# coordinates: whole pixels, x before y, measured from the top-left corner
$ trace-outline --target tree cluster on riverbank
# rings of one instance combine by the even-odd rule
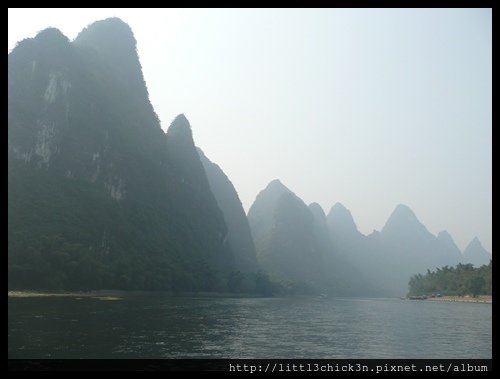
[[[459,264],[455,267],[444,266],[433,271],[427,270],[426,275],[418,274],[411,277],[409,281],[409,296],[436,293],[453,296],[455,295],[462,296],[468,294],[475,296],[480,295],[491,295],[492,291],[492,260],[489,264],[476,268],[471,264]]]

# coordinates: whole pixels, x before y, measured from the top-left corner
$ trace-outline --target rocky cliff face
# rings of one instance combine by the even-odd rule
[[[219,284],[218,273],[234,268],[234,259],[227,240],[227,229],[223,216],[211,191],[202,165],[195,148],[189,123],[183,115],[178,115],[165,135],[150,103],[136,50],[135,38],[128,25],[114,18],[95,23],[84,29],[72,43],[56,29],[45,29],[34,38],[21,41],[8,57],[8,107],[9,285],[16,287],[166,289],[212,289]]]

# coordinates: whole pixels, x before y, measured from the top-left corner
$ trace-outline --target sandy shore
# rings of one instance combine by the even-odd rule
[[[466,295],[467,296],[448,296],[436,297],[434,298],[430,297],[426,300],[439,301],[460,302],[482,303],[491,304],[492,304],[492,297],[490,294],[489,296],[483,295],[475,297],[470,296]]]
[[[24,298],[43,297],[64,297],[83,298],[83,297],[100,299],[103,300],[119,300],[122,298],[118,294],[114,293],[119,291],[105,291],[83,292],[58,292],[50,293],[46,292],[28,291],[8,291],[8,297]]]
[[[237,293],[203,292],[177,292],[177,293],[165,291],[132,291],[110,290],[95,290],[97,291],[81,292],[56,292],[22,291],[8,291],[8,297],[22,298],[45,297],[66,297],[81,298],[85,297],[90,298],[94,298],[102,300],[119,300],[125,297],[140,296],[157,296],[159,295],[177,297],[246,297],[262,297],[254,294]]]

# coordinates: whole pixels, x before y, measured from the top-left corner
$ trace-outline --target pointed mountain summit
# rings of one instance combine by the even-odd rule
[[[68,38],[58,29],[53,27],[50,27],[40,31],[34,38],[28,38],[20,41],[14,50],[17,50],[16,54],[30,52],[39,57],[43,57],[46,61],[49,61],[53,64],[57,64],[57,60],[61,60],[61,63],[65,63],[65,57],[67,60],[69,49],[70,51],[72,45]],[[42,63],[42,60],[37,63]]]
[[[380,233],[382,242],[393,249],[402,251],[411,259],[419,260],[418,255],[422,254],[421,258],[426,261],[425,265],[430,264],[431,257],[432,253],[430,248],[434,249],[438,239],[431,233],[427,229],[418,219],[413,211],[406,205],[399,204],[392,213],[385,224]],[[429,255],[424,259],[422,255]]]
[[[463,259],[463,255],[460,250],[455,243],[451,235],[446,231],[442,231],[437,234],[437,239],[440,245],[440,250],[439,248],[440,256],[440,261],[438,262],[440,266],[450,265],[454,265],[459,263]]]
[[[437,236],[438,239],[447,244],[451,245],[455,245],[455,243],[448,231],[444,230],[440,232],[439,232]]]
[[[237,192],[235,188],[229,179],[218,165],[209,160],[205,155],[202,150],[198,148],[197,150],[204,168],[211,190],[214,195],[219,207],[223,213],[228,230],[228,240],[235,257],[235,265],[237,269],[243,272],[256,272],[258,267],[255,248],[247,218]]]
[[[437,238],[440,241],[448,248],[458,253],[458,256],[461,256],[462,254],[453,239],[451,235],[445,230],[438,233]]]
[[[167,137],[174,138],[176,139],[176,143],[181,143],[190,146],[194,144],[191,127],[189,122],[184,114],[179,114],[172,122],[167,131]]]
[[[484,249],[478,237],[476,236],[475,236],[468,245],[466,249],[468,248],[475,249]]]
[[[492,259],[492,255],[487,251],[485,250],[477,236],[469,243],[464,251],[463,258],[463,263],[471,263],[475,266],[478,267],[485,264],[489,264],[490,260]]]
[[[322,224],[325,223],[326,226],[326,216],[324,211],[320,204],[314,202],[308,205],[311,212],[314,216],[317,221]]]
[[[410,243],[413,238],[424,238],[426,239],[435,238],[418,219],[413,211],[406,205],[399,204],[392,213],[381,231],[382,238],[390,238],[394,237],[400,240],[410,238],[406,243]]]
[[[90,24],[81,31],[77,36],[74,43],[81,44],[87,44],[92,46],[99,50],[106,51],[126,51],[127,54],[136,49],[136,41],[132,30],[129,25],[119,18],[117,17],[113,17],[97,21]]]
[[[278,179],[274,179],[268,184],[264,190],[259,193],[265,193],[267,197],[268,196],[273,197],[279,197],[282,193],[287,192],[292,192]]]
[[[383,232],[385,228],[390,227],[395,224],[416,225],[422,225],[415,215],[415,213],[407,206],[402,204],[398,204],[394,210],[387,221],[382,231]]]
[[[308,205],[308,207],[313,217],[315,229],[319,236],[328,240],[330,240],[329,233],[326,216],[324,210],[318,203],[314,202]]]
[[[53,27],[49,27],[39,32],[34,38],[34,42],[44,47],[53,50],[50,52],[54,53],[58,49],[66,47],[70,45],[69,39],[58,29]]]
[[[437,267],[447,266],[453,266],[457,264],[461,255],[450,235],[445,231],[440,233],[438,237],[429,232],[427,228],[420,222],[415,214],[408,206],[399,204],[389,217],[380,234],[380,258],[384,263],[385,267],[391,266],[391,271],[388,275],[395,286],[406,289],[408,282],[408,278],[417,273],[424,273],[428,270],[433,270]]]
[[[211,191],[205,171],[193,139],[190,123],[184,114],[179,114],[171,123],[166,134],[166,139],[167,155],[169,163],[169,167],[176,175],[176,185],[173,189],[177,190],[179,196],[183,197],[184,189],[188,187],[195,191],[202,189],[203,196],[209,197],[215,200]],[[201,200],[201,196],[196,198]],[[214,212],[219,213],[216,209]]]
[[[292,193],[286,186],[282,184],[280,180],[275,179],[268,184],[264,190],[260,191],[249,210],[247,215],[253,238],[256,246],[263,233],[271,228],[274,223],[274,209],[275,209],[279,198],[285,193]]]
[[[339,262],[343,262],[343,267],[336,266],[336,273],[337,277],[342,278],[348,286],[344,291],[355,295],[362,293],[379,294],[384,293],[383,286],[380,279],[385,277],[379,274],[380,259],[376,255],[378,240],[369,239],[359,232],[351,213],[343,204],[337,202],[331,209],[327,217],[327,220],[333,247],[333,253]],[[370,241],[374,243],[369,245]]]
[[[333,238],[339,235],[360,235],[351,213],[345,206],[338,202],[331,208],[331,209],[327,217],[327,222],[330,229],[332,233]]]
[[[118,18],[114,17],[92,23],[80,32],[74,41],[74,45],[84,52],[81,56],[87,66],[99,68],[95,73],[97,80],[105,86],[112,82],[120,99],[130,106],[135,103],[137,105],[130,110],[138,115],[136,123],[147,121],[150,116],[157,117],[149,101],[149,97],[136,47],[137,43],[132,30],[127,23]],[[127,101],[130,96],[134,100]],[[147,111],[143,112],[147,106]]]
[[[218,232],[205,236],[211,241],[212,247],[221,244],[225,247],[218,252],[214,249],[211,253],[208,248],[206,253],[211,256],[209,260],[216,260],[219,266],[234,267],[234,259],[228,241],[228,232],[223,213],[219,207],[212,191],[203,165],[193,140],[190,124],[184,114],[180,114],[173,120],[166,133],[166,146],[168,166],[172,175],[168,183],[169,190],[177,200],[179,209],[182,215],[197,225],[197,229],[203,229],[202,220],[209,216],[213,224],[210,228],[214,227]]]
[[[34,38],[38,41],[47,43],[56,44],[60,42],[65,44],[69,43],[69,39],[57,28],[53,27],[48,27],[38,32],[36,36]]]
[[[131,29],[128,24],[118,18],[110,18],[98,21],[91,24],[82,30],[74,40],[75,45],[91,50],[92,55],[107,62],[113,69],[113,71],[121,76],[125,74],[133,75],[130,79],[134,82],[139,80],[143,83],[142,71],[136,49],[137,42]]]
[[[299,283],[306,288],[317,289],[324,286],[324,276],[322,252],[315,231],[314,216],[304,202],[278,180],[274,180],[262,191],[257,196],[248,213],[248,217],[256,247],[258,261],[263,270],[284,280]]]

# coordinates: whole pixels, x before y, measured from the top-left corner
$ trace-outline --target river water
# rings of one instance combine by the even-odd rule
[[[264,359],[285,358],[350,358],[354,359],[369,358],[437,358],[492,358],[492,306],[488,304],[460,303],[429,301],[405,301],[397,299],[324,298],[308,297],[266,298],[240,298],[174,297],[163,295],[134,295],[112,300],[106,298],[68,297],[8,298],[8,358],[260,358]]]

